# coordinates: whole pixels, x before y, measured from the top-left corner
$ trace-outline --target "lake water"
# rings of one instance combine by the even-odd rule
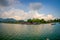
[[[8,24],[0,23],[0,40],[60,40],[60,24],[57,23],[56,25],[47,24],[33,25],[28,25],[14,24]]]

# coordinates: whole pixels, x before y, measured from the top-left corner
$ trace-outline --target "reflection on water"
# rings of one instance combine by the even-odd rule
[[[59,40],[60,38],[60,30],[59,32],[60,28],[60,24],[53,25],[49,24],[45,24],[35,25],[28,25],[14,24],[6,24],[0,23],[0,39],[3,40]]]

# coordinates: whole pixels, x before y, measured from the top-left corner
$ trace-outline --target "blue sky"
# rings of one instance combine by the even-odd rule
[[[42,3],[45,8],[44,9],[43,11],[42,9],[42,13],[48,13],[46,14],[51,13],[58,17],[60,16],[59,13],[60,15],[60,0],[20,0],[20,2],[21,2],[27,6],[28,5],[31,3],[33,3],[37,2]],[[41,11],[40,10],[40,12],[41,12]]]
[[[11,13],[8,14],[10,14],[9,17],[11,17],[11,14],[13,16],[11,10],[14,12],[15,11],[16,11],[20,10],[19,11],[23,10],[24,12],[24,14],[22,12],[23,16],[25,13],[29,14],[30,10],[31,12],[30,15],[32,16],[31,13],[33,12],[31,10],[36,11],[37,12],[36,16],[38,14],[39,15],[43,14],[47,16],[49,15],[57,18],[60,18],[60,0],[12,0],[14,1],[10,0],[0,0],[0,17],[4,18],[5,16],[7,19],[8,15],[7,16],[9,10]],[[16,16],[18,16],[16,17],[12,17],[15,18],[16,18],[20,15],[21,13],[19,15],[17,14],[16,15],[14,14]],[[20,19],[21,19],[21,15],[22,16],[21,14]],[[25,20],[27,18],[26,16]],[[18,9],[19,10],[17,10],[17,9]],[[34,13],[33,14],[34,16]],[[42,17],[43,17],[43,16],[42,15]],[[44,17],[45,17],[45,16],[44,15]],[[17,12],[16,12],[16,13],[17,13]],[[28,15],[28,16],[29,16],[29,15]]]

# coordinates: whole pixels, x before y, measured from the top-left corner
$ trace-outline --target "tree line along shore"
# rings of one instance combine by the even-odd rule
[[[24,20],[16,20],[12,18],[8,18],[6,19],[0,18],[0,23],[11,23],[15,24],[13,23],[18,24],[41,24],[52,23],[56,23],[56,22],[60,23],[60,19],[48,20],[41,19],[37,19],[33,18],[34,19],[27,19],[26,21]]]

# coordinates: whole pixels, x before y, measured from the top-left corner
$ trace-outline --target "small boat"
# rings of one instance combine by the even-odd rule
[[[51,25],[56,25],[56,23],[52,23]]]

